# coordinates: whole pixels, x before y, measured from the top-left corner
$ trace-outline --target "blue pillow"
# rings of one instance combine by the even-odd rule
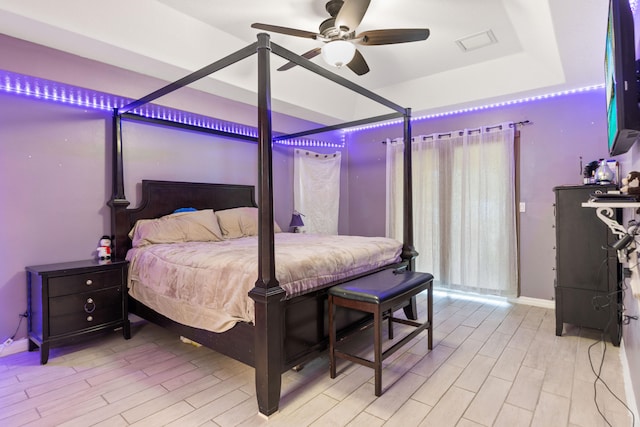
[[[177,209],[172,213],[188,212],[192,212],[197,210],[197,209],[190,207],[186,207],[188,208],[181,208]]]

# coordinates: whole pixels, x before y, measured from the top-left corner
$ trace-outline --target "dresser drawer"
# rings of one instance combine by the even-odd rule
[[[57,297],[49,300],[50,319],[49,324],[49,332],[51,336],[64,334],[98,326],[123,319],[122,286],[118,286],[101,290]]]
[[[109,270],[65,276],[53,277],[49,278],[49,296],[54,297],[79,293],[111,287],[124,285],[120,269]]]

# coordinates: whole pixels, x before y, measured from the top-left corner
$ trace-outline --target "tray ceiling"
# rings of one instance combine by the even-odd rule
[[[373,0],[357,31],[392,28],[430,28],[431,35],[426,41],[384,46],[358,46],[372,70],[365,76],[357,76],[347,69],[337,69],[324,65],[320,56],[312,60],[401,105],[412,108],[414,115],[440,112],[599,84],[603,82],[602,66],[606,26],[607,2],[603,0]],[[229,2],[206,0],[114,0],[110,1],[60,0],[53,2],[30,2],[13,0],[0,2],[0,27],[5,34],[169,81],[179,78],[255,41],[258,31],[249,27],[255,21],[316,32],[320,23],[328,17],[323,0],[236,0]],[[298,67],[285,72],[275,71],[286,60],[272,56],[272,93],[274,110],[326,125],[389,112]],[[198,89],[250,104],[256,103],[256,59],[249,59],[213,75],[195,85]],[[271,41],[300,54],[322,44],[318,41],[271,33]]]

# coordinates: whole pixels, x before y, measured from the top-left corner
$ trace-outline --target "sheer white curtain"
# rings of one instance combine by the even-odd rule
[[[294,153],[294,209],[303,214],[304,231],[309,233],[338,234],[338,224],[340,189],[340,175],[341,153],[323,154],[304,150],[296,149]]]
[[[414,243],[419,255],[416,260],[416,270],[433,273],[438,286],[447,288],[514,297],[517,293],[517,254],[515,196],[514,127],[510,122],[498,125],[469,130],[415,137],[412,142],[414,225]],[[402,239],[402,139],[387,142],[387,232],[390,237]]]

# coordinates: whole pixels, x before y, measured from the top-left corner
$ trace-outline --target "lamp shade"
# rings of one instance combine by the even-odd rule
[[[301,217],[301,214],[294,212],[292,215],[290,226],[291,227],[300,227],[304,226],[304,224]]]
[[[330,65],[339,68],[349,63],[354,57],[356,48],[353,43],[343,40],[334,40],[323,45],[321,51],[323,59]]]

